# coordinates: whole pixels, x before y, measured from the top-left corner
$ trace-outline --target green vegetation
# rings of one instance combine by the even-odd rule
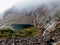
[[[6,29],[0,29],[0,38],[5,38],[16,37],[20,37],[21,38],[26,37],[30,37],[30,38],[34,36],[35,36],[36,32],[34,29],[34,28],[31,27],[31,28],[28,28],[28,31],[27,29],[25,29],[13,30],[8,28]],[[30,31],[29,29],[31,29]]]

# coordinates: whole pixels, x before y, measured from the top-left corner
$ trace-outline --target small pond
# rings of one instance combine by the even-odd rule
[[[13,24],[10,26],[14,29],[23,29],[28,28],[33,26],[34,25],[26,24]]]

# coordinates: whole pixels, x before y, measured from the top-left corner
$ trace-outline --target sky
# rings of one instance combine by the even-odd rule
[[[4,15],[1,15],[1,13],[2,13],[13,6],[13,5],[17,5],[14,7],[24,8],[27,4],[28,6],[32,5],[36,5],[37,4],[38,5],[42,3],[49,3],[47,2],[52,0],[0,0],[0,18]]]

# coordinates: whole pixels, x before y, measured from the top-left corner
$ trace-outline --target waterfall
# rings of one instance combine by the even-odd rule
[[[54,21],[53,22],[51,25],[47,26],[46,30],[43,32],[43,35],[44,37],[47,32],[48,31],[52,30],[52,28],[53,30],[56,25],[57,23],[58,22]]]

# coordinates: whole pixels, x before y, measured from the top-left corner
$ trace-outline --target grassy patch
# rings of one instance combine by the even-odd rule
[[[9,29],[0,29],[0,38],[4,38],[17,37],[23,38],[26,37],[34,37],[36,34],[36,32],[34,28],[33,27],[29,27],[31,28],[17,30],[13,30],[8,28]]]

